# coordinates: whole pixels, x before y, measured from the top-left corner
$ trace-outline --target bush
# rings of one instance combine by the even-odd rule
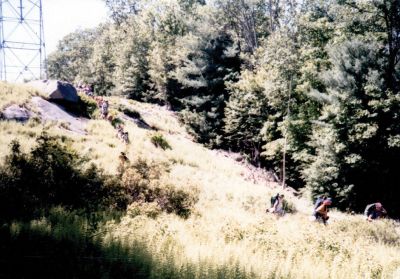
[[[81,209],[88,212],[109,208],[126,208],[126,197],[117,180],[104,174],[104,170],[92,165],[85,169],[85,161],[79,158],[75,152],[64,146],[55,138],[43,134],[37,138],[38,145],[26,154],[21,152],[20,145],[16,140],[11,143],[11,154],[7,156],[4,165],[0,167],[0,220],[28,219],[45,214],[54,206],[63,206],[69,209]]]
[[[286,213],[295,213],[297,212],[297,208],[296,210],[294,203],[292,203],[292,202],[285,199],[283,202],[283,208]]]
[[[162,209],[169,213],[174,213],[182,217],[187,218],[190,216],[192,207],[198,200],[198,193],[197,188],[190,192],[182,189],[177,189],[171,185],[167,185],[162,191],[158,201]]]
[[[163,136],[164,135],[160,134],[156,133],[158,134],[153,135],[151,139],[151,142],[157,147],[159,147],[163,149],[164,150],[168,149],[172,149],[168,142],[167,141]]]
[[[116,116],[112,116],[111,125],[115,128],[116,128],[120,125],[123,125],[124,123],[125,122]]]
[[[160,206],[157,202],[151,202],[147,203],[143,202],[135,202],[128,206],[127,210],[127,214],[132,218],[140,215],[144,215],[151,218],[155,218],[160,214],[161,214],[162,210]]]
[[[81,102],[81,107],[85,114],[91,118],[95,118],[96,112],[97,110],[98,112],[98,107],[96,101],[92,98],[84,94],[80,93],[79,94]]]
[[[122,109],[122,112],[128,116],[132,118],[142,120],[142,118],[139,112],[135,110],[130,109],[125,107],[125,108]]]
[[[169,213],[173,213],[184,218],[189,217],[192,208],[198,199],[198,193],[197,189],[189,190],[178,189],[172,185],[162,185],[161,178],[162,171],[167,171],[164,166],[156,165],[148,162],[142,159],[138,159],[132,166],[125,169],[121,175],[121,182],[128,196],[127,199],[132,203],[138,203],[143,207],[143,203],[156,203],[161,210]],[[144,212],[142,208],[138,208],[138,204],[134,204],[131,208],[131,211],[138,215]]]

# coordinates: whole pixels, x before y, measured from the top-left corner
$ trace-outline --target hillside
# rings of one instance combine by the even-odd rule
[[[157,182],[160,186],[182,189],[196,196],[196,202],[187,218],[159,210],[154,203],[135,202],[129,206],[119,221],[111,220],[99,227],[94,235],[98,236],[102,245],[106,246],[115,241],[132,250],[133,263],[139,266],[132,278],[400,278],[400,225],[392,220],[377,221],[369,224],[359,215],[349,215],[332,210],[330,223],[326,226],[310,221],[312,209],[305,192],[303,197],[295,197],[290,190],[282,191],[277,183],[273,182],[272,175],[244,163],[238,154],[208,149],[194,141],[179,121],[177,115],[163,107],[110,96],[110,114],[121,121],[129,136],[130,143],[126,144],[116,137],[116,130],[109,121],[100,119],[96,110],[91,117],[76,117],[45,100],[41,93],[27,87],[0,84],[0,111],[13,104],[26,108],[32,116],[26,123],[0,120],[0,161],[4,160],[12,140],[17,139],[26,153],[36,144],[35,138],[45,131],[50,135],[58,138],[82,157],[102,168],[110,175],[118,175],[120,153],[124,151],[131,164],[140,160],[146,161],[158,173]],[[280,218],[264,213],[270,197],[277,192],[283,192],[294,212]],[[156,138],[165,140],[171,147],[165,149],[155,146]],[[44,218],[43,223],[51,227]]]

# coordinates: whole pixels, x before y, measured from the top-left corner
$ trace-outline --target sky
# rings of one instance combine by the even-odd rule
[[[22,82],[26,80],[36,79],[40,77],[40,55],[38,46],[40,35],[40,29],[38,24],[30,20],[39,20],[39,10],[36,6],[40,0],[22,0],[23,6],[20,10],[20,0],[10,0],[6,1],[2,1],[2,16],[5,20],[2,26],[3,41],[5,46],[0,53],[0,79],[12,82]],[[55,51],[58,43],[64,36],[78,29],[92,28],[108,20],[107,10],[103,0],[42,0],[44,35],[47,55]],[[20,22],[19,20],[21,13],[22,10],[24,21]],[[22,48],[35,48],[32,50],[25,50]]]
[[[103,22],[107,21],[107,10],[103,0],[42,0],[45,42],[47,55],[55,50],[58,42],[60,40],[66,35],[74,31],[79,28],[89,28],[94,27]]]

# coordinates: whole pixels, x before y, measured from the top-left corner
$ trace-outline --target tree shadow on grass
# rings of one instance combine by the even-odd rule
[[[89,228],[87,219],[77,216],[69,216],[57,216],[66,219],[33,221],[28,223],[14,223],[10,225],[3,225],[0,230],[0,278],[149,278],[149,268],[151,264],[151,255],[147,253],[145,248],[133,242],[128,249],[118,241],[106,243],[97,235]]]
[[[177,266],[173,254],[163,256],[164,260],[160,260],[159,256],[151,254],[145,245],[137,242],[123,243],[119,241],[106,241],[101,237],[104,226],[97,226],[95,230],[90,226],[87,218],[62,210],[52,212],[48,218],[37,221],[15,223],[4,225],[0,228],[0,278],[140,278],[223,278],[255,278],[254,274],[249,274],[243,271],[240,265],[216,266],[207,262],[196,264],[190,263]]]

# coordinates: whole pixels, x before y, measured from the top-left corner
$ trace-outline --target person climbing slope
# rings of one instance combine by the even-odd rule
[[[321,206],[323,202],[323,201],[327,199],[327,196],[325,195],[321,195],[323,196],[318,197],[314,205],[313,217],[314,215],[316,218],[316,212],[317,208]]]
[[[285,213],[283,206],[284,208],[284,195],[282,194],[277,194],[275,197],[273,206],[269,209],[266,211],[277,215],[278,216],[283,216]]]
[[[375,219],[379,219],[384,217],[387,215],[387,211],[385,210],[380,202],[378,202],[371,204],[367,205],[365,209],[364,214],[366,217],[367,221],[371,221]]]
[[[103,119],[106,119],[108,115],[108,112],[109,104],[107,100],[106,100],[102,102],[101,105],[101,114]]]
[[[315,216],[317,221],[320,221],[326,225],[327,221],[329,218],[328,213],[329,209],[328,208],[332,203],[332,202],[331,198],[326,198],[322,203],[315,211]]]

